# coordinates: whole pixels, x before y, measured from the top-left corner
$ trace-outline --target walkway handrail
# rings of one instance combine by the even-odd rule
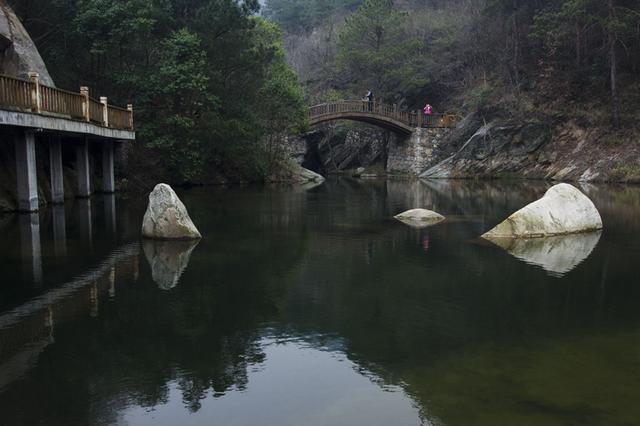
[[[418,128],[449,128],[454,127],[459,118],[455,115],[446,113],[426,115],[419,111],[399,111],[397,105],[392,105],[376,102],[369,102],[365,100],[343,100],[316,105],[311,107],[308,112],[309,120],[314,121],[330,116],[338,119],[342,116],[348,116],[348,114],[369,115],[373,117],[383,117],[395,120],[407,126]]]
[[[42,84],[37,73],[29,73],[29,80],[0,75],[0,109],[15,110],[43,115],[90,122],[102,127],[133,131],[134,129],[132,105],[128,105],[126,109],[110,105],[104,97],[99,101],[90,97],[88,88],[82,87],[79,93],[64,90]]]

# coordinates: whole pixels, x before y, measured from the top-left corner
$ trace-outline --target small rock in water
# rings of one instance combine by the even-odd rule
[[[143,237],[153,239],[170,240],[174,239],[179,240],[200,239],[202,237],[190,218],[184,205],[170,186],[165,184],[158,184],[154,189],[149,196],[149,203],[143,220],[142,233]]]
[[[354,172],[352,176],[355,177],[360,177],[365,173],[366,169],[363,167],[358,167]]]
[[[314,182],[321,183],[325,181],[325,178],[321,175],[305,168],[301,168],[299,175],[302,182]]]
[[[570,234],[600,230],[603,226],[600,215],[592,201],[585,195],[572,185],[563,183],[554,186],[548,190],[542,198],[526,206],[513,214],[482,237],[489,240],[500,238],[531,238]]]
[[[395,218],[400,221],[410,226],[418,228],[422,228],[434,225],[445,220],[445,217],[435,212],[429,210],[423,209],[413,209],[397,215],[396,214]]]

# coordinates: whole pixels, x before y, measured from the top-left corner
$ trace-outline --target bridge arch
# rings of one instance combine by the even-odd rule
[[[401,135],[411,135],[417,127],[438,128],[452,127],[455,122],[454,117],[448,114],[435,114],[427,117],[416,111],[399,111],[395,106],[374,102],[345,100],[317,105],[310,107],[308,115],[310,125],[313,126],[328,122],[339,120],[347,120],[363,122],[387,129]]]

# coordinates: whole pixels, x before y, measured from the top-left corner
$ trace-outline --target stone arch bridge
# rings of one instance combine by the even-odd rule
[[[391,105],[375,102],[347,100],[333,102],[317,105],[310,107],[308,113],[309,123],[313,126],[332,121],[343,120],[359,121],[377,126],[405,136],[411,135],[418,128],[450,128],[455,126],[458,117],[451,114],[434,114],[427,116],[417,111],[399,111],[396,105]]]
[[[459,117],[451,114],[434,114],[427,116],[420,111],[399,111],[396,105],[388,105],[376,102],[343,100],[310,107],[308,113],[309,125],[314,126],[334,121],[345,120],[367,123],[390,131],[399,136],[388,145],[386,169],[388,173],[399,174],[418,175],[431,165],[434,158],[433,152],[449,129],[455,127]]]

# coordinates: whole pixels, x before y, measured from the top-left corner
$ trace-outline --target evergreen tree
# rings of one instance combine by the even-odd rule
[[[386,102],[403,102],[407,94],[426,84],[428,80],[421,66],[420,50],[423,46],[420,40],[409,35],[406,30],[407,13],[396,8],[391,0],[364,0],[361,6],[346,20],[344,28],[340,32],[338,45],[339,49],[338,62],[348,88],[353,93],[362,93],[370,89]]]

